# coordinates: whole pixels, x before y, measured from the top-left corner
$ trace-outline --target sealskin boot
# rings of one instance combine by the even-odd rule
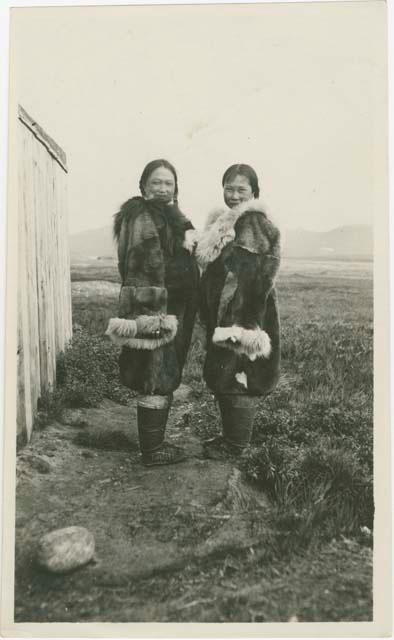
[[[253,430],[253,423],[257,407],[258,398],[246,395],[229,394],[217,396],[222,420],[222,436],[209,440],[204,443],[204,451],[207,457],[218,459],[238,458],[241,453],[250,443]]]
[[[137,416],[139,440],[142,459],[144,466],[166,465],[179,462],[185,459],[184,451],[179,447],[170,444],[164,441],[165,430],[172,398],[167,396],[147,396],[138,400],[137,409]]]

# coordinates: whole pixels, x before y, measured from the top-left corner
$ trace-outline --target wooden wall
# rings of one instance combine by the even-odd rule
[[[70,267],[67,219],[67,168],[65,153],[23,109],[19,106],[18,121],[18,271],[18,363],[17,426],[18,440],[25,441],[30,439],[39,396],[54,387],[56,374],[56,356],[65,346],[72,334]]]

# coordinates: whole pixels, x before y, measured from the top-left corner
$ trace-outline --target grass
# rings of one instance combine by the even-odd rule
[[[98,280],[116,283],[120,283],[120,278],[115,258],[104,258],[102,259],[88,259],[75,262],[71,264],[71,281],[96,281]]]
[[[325,539],[342,534],[355,536],[365,541],[364,528],[373,529],[373,328],[371,280],[337,280],[328,278],[294,286],[288,281],[280,285],[283,333],[283,378],[276,391],[262,402],[256,421],[254,448],[243,464],[244,470],[251,479],[270,491],[284,520],[288,517],[287,530],[305,542],[321,536]]]
[[[373,516],[373,354],[372,295],[371,281],[328,277],[301,281],[296,277],[289,276],[278,285],[282,323],[282,377],[277,389],[269,396],[261,401],[255,424],[252,448],[242,459],[242,468],[246,476],[269,494],[277,509],[277,524],[282,534],[284,548],[299,548],[317,541],[328,541],[334,536],[352,536],[362,544],[372,544]],[[202,437],[210,437],[220,432],[220,423],[214,401],[207,393],[202,392],[202,398],[192,417],[195,430]],[[194,339],[184,377],[201,392],[199,380],[203,359],[203,336],[200,328],[196,327]]]
[[[317,538],[328,539],[335,535],[354,535],[365,542],[364,527],[373,528],[373,356],[372,291],[371,280],[328,276],[305,276],[286,274],[278,283],[282,328],[282,377],[277,389],[269,396],[261,401],[255,424],[252,450],[242,459],[242,469],[250,480],[268,492],[278,509],[278,520],[284,533],[305,544]],[[112,293],[74,296],[74,320],[80,327],[74,337],[75,357],[71,357],[70,397],[73,393],[72,383],[91,405],[99,394],[121,399],[121,392],[117,382],[117,357],[102,337],[109,319],[117,310],[117,287],[113,286]],[[183,378],[194,390],[200,401],[192,417],[192,424],[200,437],[209,437],[221,431],[217,409],[201,378],[204,355],[204,332],[197,321]],[[99,279],[115,282],[115,263],[104,266]],[[97,264],[86,268],[82,279],[97,278]],[[77,372],[78,359],[89,362],[88,370],[97,362],[96,370]],[[79,275],[74,269],[74,279]]]
[[[225,551],[226,556],[214,555],[203,563],[191,563],[172,573],[160,574],[113,589],[91,584],[86,599],[86,617],[94,616],[93,604],[111,612],[115,619],[131,621],[132,607],[125,612],[124,603],[140,597],[155,606],[166,601],[166,621],[235,622],[263,622],[286,621],[296,614],[298,621],[338,621],[371,620],[372,616],[373,469],[373,440],[372,283],[370,279],[345,275],[320,274],[315,272],[283,273],[278,283],[282,328],[282,375],[276,390],[259,404],[252,446],[240,461],[244,476],[270,498],[272,509],[266,517],[264,539],[252,549]],[[42,400],[40,420],[59,413],[64,406],[95,406],[104,396],[125,404],[132,396],[119,383],[117,350],[104,337],[108,319],[117,313],[119,285],[115,262],[92,261],[72,269],[74,337],[72,345],[58,362],[58,382],[56,394]],[[182,381],[194,388],[194,408],[187,417],[189,425],[201,439],[220,433],[219,412],[212,395],[206,388],[201,376],[204,359],[204,331],[197,321]],[[72,580],[79,598],[80,574],[69,577],[71,585],[57,589],[58,610],[64,612],[64,596],[72,592]]]
[[[350,540],[331,540],[322,549],[311,548],[302,555],[296,554],[279,560],[274,558],[264,561],[264,550],[240,556],[228,556],[214,564],[211,559],[202,566],[185,568],[181,576],[156,576],[149,582],[136,586],[139,593],[149,598],[156,589],[158,595],[169,590],[175,602],[177,597],[179,605],[169,610],[168,621],[189,622],[196,620],[200,622],[287,622],[296,616],[299,622],[344,621],[366,621],[370,619],[371,601],[370,585],[371,559],[367,549]],[[196,605],[193,609],[188,608],[194,601]],[[231,592],[228,586],[238,586]]]
[[[265,560],[252,557],[250,563],[243,558],[231,579],[238,587],[232,602],[222,594],[219,585],[228,570],[217,561],[205,570],[187,567],[171,579],[155,577],[154,583],[146,585],[148,595],[156,585],[166,591],[170,579],[175,593],[192,587],[191,601],[200,598],[204,604],[198,614],[195,610],[174,611],[174,620],[212,620],[261,621],[288,620],[294,611],[305,620],[371,620],[371,547],[373,539],[373,300],[371,280],[353,277],[288,273],[279,278],[278,287],[282,326],[282,375],[276,390],[260,402],[251,450],[241,459],[241,467],[246,478],[269,496],[273,506],[273,540],[264,552],[269,554]],[[75,326],[73,344],[59,364],[58,405],[92,406],[105,396],[127,404],[129,394],[118,383],[117,350],[103,337],[108,319],[117,312],[118,286],[99,288],[89,279],[117,283],[115,265],[105,264],[102,270],[95,264],[73,270],[73,318]],[[199,437],[207,438],[220,432],[219,414],[214,400],[201,378],[204,356],[204,332],[197,321],[182,381],[193,388],[197,400],[188,421]],[[256,598],[246,585],[257,583],[265,585]],[[286,572],[297,579],[288,583]]]

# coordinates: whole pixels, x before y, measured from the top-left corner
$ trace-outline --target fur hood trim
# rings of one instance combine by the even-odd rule
[[[193,226],[175,203],[169,204],[165,204],[155,200],[147,200],[139,195],[130,199],[123,204],[118,212],[114,215],[113,230],[114,240],[119,241],[120,234],[123,221],[127,222],[133,217],[137,216],[145,211],[151,213],[155,212],[162,213],[174,231],[176,235],[183,239],[186,230],[193,229]]]
[[[213,336],[212,341],[216,346],[227,348],[235,352],[240,355],[246,355],[252,362],[258,358],[268,358],[271,352],[271,341],[269,335],[263,330],[257,327],[254,329],[246,329],[236,325],[229,327],[216,327]]]
[[[255,199],[243,202],[238,206],[232,209],[226,206],[215,209],[209,214],[202,234],[197,246],[196,255],[199,264],[203,270],[219,256],[224,247],[235,239],[235,232],[234,227],[239,218],[247,212],[256,212],[260,213],[267,218],[267,206],[260,200]]]
[[[173,315],[157,315],[151,316],[145,315],[141,315],[133,319],[115,318],[110,318],[106,334],[111,340],[111,341],[119,346],[126,346],[133,349],[153,350],[170,342],[174,339],[177,331],[177,318]]]

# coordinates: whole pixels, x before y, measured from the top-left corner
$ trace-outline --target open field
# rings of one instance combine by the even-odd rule
[[[352,262],[348,261],[287,259],[282,261],[278,284],[281,313],[284,331],[287,327],[287,318],[294,313],[301,322],[314,319],[324,322],[338,320],[360,323],[373,320],[373,294],[372,289],[373,263],[365,261]],[[84,259],[71,263],[71,273],[73,297],[73,321],[97,333],[105,332],[106,320],[112,313],[116,313],[120,282],[116,261],[112,259]]]
[[[373,296],[371,263],[344,263],[285,260],[278,283],[282,328],[282,376],[276,390],[260,403],[254,431],[253,447],[240,461],[243,482],[270,504],[267,516],[256,514],[250,529],[205,558],[194,558],[137,579],[105,577],[99,564],[63,579],[32,578],[21,568],[17,621],[108,620],[115,614],[117,621],[286,621],[296,616],[299,621],[363,621],[372,620],[373,454]],[[120,389],[117,374],[117,351],[103,336],[109,317],[117,313],[119,286],[115,262],[99,260],[72,265],[74,342],[61,367],[60,393],[63,404],[93,406],[105,397],[127,406],[116,408],[92,410],[93,432],[100,418],[113,440],[112,420],[124,426],[118,442],[98,444],[82,430],[78,442],[92,448],[91,459],[76,468],[81,455],[75,445],[59,444],[64,460],[69,460],[69,493],[65,499],[54,494],[53,524],[59,521],[59,500],[66,500],[68,511],[80,512],[81,521],[99,532],[103,511],[111,509],[115,516],[110,533],[100,533],[103,549],[115,544],[128,510],[147,519],[140,538],[155,534],[158,554],[160,546],[183,538],[184,530],[209,544],[223,527],[202,518],[201,503],[208,497],[193,483],[194,499],[187,495],[188,475],[202,470],[199,454],[173,472],[159,476],[168,495],[181,484],[191,513],[160,500],[160,486],[154,482],[155,472],[142,472],[136,453],[127,452],[128,404],[133,412],[133,397]],[[171,431],[191,448],[220,430],[217,406],[201,379],[204,350],[204,331],[197,321],[183,380],[191,389],[191,400],[177,409]],[[108,483],[96,516],[86,487],[85,505],[80,507],[80,481],[90,476],[95,493],[101,485],[101,470],[114,476],[114,486]],[[129,492],[146,482],[146,489],[125,506],[118,491]],[[36,434],[37,449],[52,437],[45,430]],[[53,587],[56,593],[53,606],[39,607]],[[146,509],[146,501],[157,499],[160,505]],[[214,464],[203,473],[220,473]],[[138,533],[128,534],[137,545],[139,538]],[[23,594],[29,591],[30,605],[25,604]],[[43,490],[37,491],[37,500],[44,501]],[[124,568],[115,561],[115,574]],[[56,426],[55,436],[61,438],[63,432]],[[253,544],[246,538],[252,530]],[[59,471],[59,486],[65,488]]]
[[[323,277],[334,276],[341,278],[371,279],[373,272],[373,262],[366,259],[363,260],[359,259],[355,260],[347,259],[336,260],[325,258],[283,258],[281,264],[281,276],[290,274],[308,278],[319,276]],[[79,258],[75,257],[71,264],[71,277],[73,281],[102,280],[113,282],[120,282],[116,260],[110,257],[96,258]]]
[[[294,260],[283,260],[278,286],[282,326],[282,378],[275,392],[262,403],[255,426],[254,451],[243,463],[244,472],[249,478],[275,498],[281,518],[285,521],[284,539],[297,550],[311,542],[328,544],[330,540],[348,536],[362,544],[371,544],[370,532],[373,527],[372,457],[373,365],[373,311],[372,262]],[[201,399],[192,418],[197,431],[203,437],[214,435],[220,429],[216,408],[201,379],[204,350],[204,330],[197,324],[183,380],[192,386]],[[116,312],[118,287],[114,285],[112,303],[108,295],[106,304],[94,305],[93,300],[85,304],[76,294],[77,278],[99,277],[96,270],[90,265],[81,270],[76,265],[73,269],[74,321],[99,333],[104,332],[108,316]],[[99,279],[117,280],[114,263],[112,274],[107,264]],[[85,283],[85,288],[105,286]]]
[[[245,471],[264,487],[277,483],[276,498],[286,502],[282,485],[288,483],[289,500],[293,503],[302,489],[297,483],[308,482],[308,474],[326,473],[314,467],[312,458],[324,460],[327,468],[337,467],[349,476],[342,481],[351,485],[352,497],[348,496],[347,487],[337,488],[340,504],[342,498],[359,501],[356,507],[344,504],[342,514],[354,533],[364,526],[372,528],[373,509],[372,502],[373,328],[372,263],[336,263],[332,261],[311,261],[289,260],[284,263],[278,282],[278,288],[282,328],[282,376],[277,388],[262,404],[255,428],[256,454],[245,465]],[[81,266],[73,268],[73,290],[74,322],[100,337],[105,331],[109,317],[116,315],[119,285],[113,282],[114,272],[110,275],[108,265],[104,266],[100,279],[89,282],[85,281],[93,274],[91,264],[81,271]],[[183,379],[203,399],[195,414],[201,433],[206,436],[213,435],[218,428],[218,420],[204,419],[205,408],[218,416],[201,377],[204,355],[204,331],[197,320]],[[305,459],[310,468],[305,478],[300,471]],[[278,460],[277,468],[273,471],[269,462],[275,456]],[[297,496],[291,494],[292,481]],[[94,278],[99,275],[94,264]],[[80,281],[75,281],[78,273],[82,276]],[[331,528],[337,525],[331,521]]]

